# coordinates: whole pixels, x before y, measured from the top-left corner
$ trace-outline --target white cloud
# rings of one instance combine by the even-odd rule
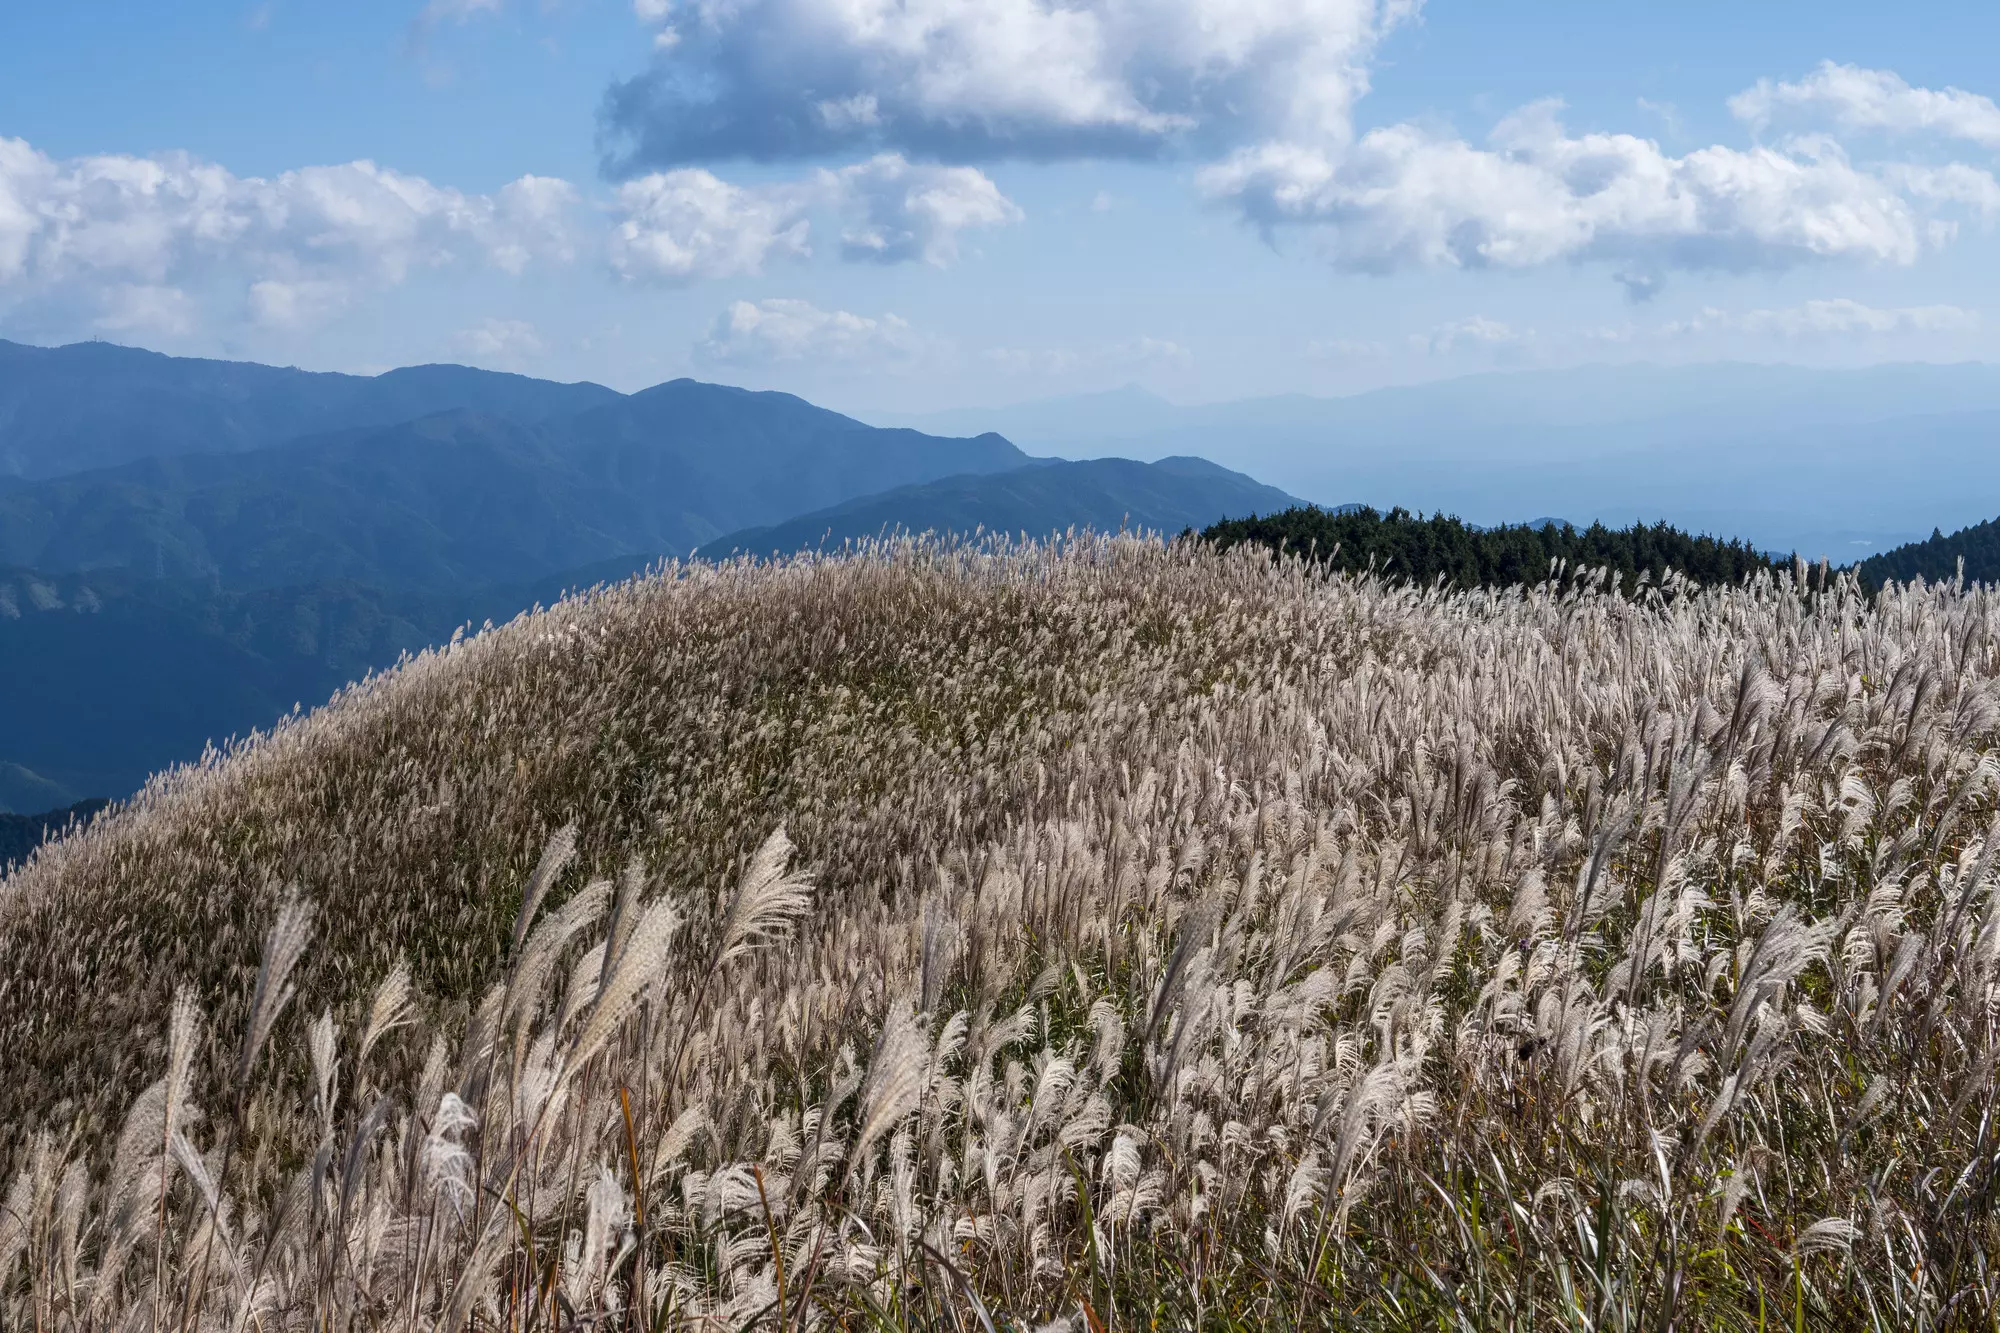
[[[192,327],[195,308],[211,297],[269,324],[297,324],[340,308],[352,286],[399,284],[414,270],[479,263],[516,273],[536,258],[567,259],[572,247],[568,218],[576,192],[564,182],[526,176],[492,195],[470,195],[363,161],[291,171],[272,178],[242,177],[182,153],[145,158],[121,154],[53,160],[19,139],[0,139],[0,301],[63,311],[93,311],[99,327],[114,327],[118,293],[146,289],[154,309],[176,308],[175,327]]]
[[[1201,174],[1210,196],[1230,201],[1262,225],[1305,224],[1319,230],[1329,257],[1343,268],[1378,271],[1413,265],[1514,268],[1595,259],[1681,267],[1747,269],[1836,258],[1911,264],[1927,245],[1949,238],[1953,218],[1932,216],[1924,208],[1954,205],[1987,214],[2000,200],[1990,173],[1960,165],[1927,175],[1874,172],[1855,165],[1831,142],[1802,142],[1787,149],[1708,147],[1676,158],[1648,139],[1622,134],[1569,134],[1558,118],[1558,104],[1545,101],[1499,123],[1485,149],[1404,124],[1369,132],[1345,154],[1285,143],[1246,150]]]
[[[252,283],[248,292],[249,313],[256,323],[272,328],[295,329],[320,324],[348,305],[351,293],[347,285],[340,282],[317,280],[290,281],[264,279]]]
[[[453,340],[463,353],[481,362],[502,365],[517,364],[539,353],[544,345],[528,321],[488,318],[476,326],[460,331]]]
[[[992,156],[1152,155],[1173,144],[1281,134],[1326,141],[1347,135],[1354,101],[1366,91],[1368,62],[1385,32],[1417,10],[1415,0],[686,0],[634,0],[640,20],[659,25],[655,68],[611,91],[607,115],[633,170],[736,158],[804,158],[852,148],[889,148],[968,160]]]
[[[790,160],[880,148],[954,163],[993,158],[1190,157],[1206,161],[1201,188],[1267,231],[1294,225],[1314,231],[1337,266],[1374,272],[1408,266],[1523,267],[1601,259],[1619,265],[1635,301],[1650,297],[1670,268],[1776,268],[1832,260],[1903,264],[1952,239],[1965,219],[2000,217],[2000,185],[1990,170],[1965,164],[1859,163],[1826,135],[1792,136],[1775,145],[1709,145],[1677,156],[1636,134],[1567,131],[1553,101],[1533,104],[1504,119],[1481,146],[1436,128],[1400,123],[1356,133],[1355,112],[1383,37],[1418,10],[1419,0],[685,0],[638,0],[637,10],[665,43],[651,72],[611,90],[605,115],[615,165],[627,171],[729,159]],[[1736,115],[1761,129],[1779,116],[1809,116],[1840,130],[1928,131],[2000,147],[2000,106],[1971,92],[1914,88],[1892,73],[1827,64],[1799,82],[1762,82],[1731,100]],[[848,253],[936,259],[947,250],[873,222],[848,236]],[[1675,108],[1641,103],[1675,129]]]
[[[171,286],[138,283],[110,285],[100,292],[97,315],[91,325],[100,332],[115,334],[180,336],[191,332],[198,322],[196,305],[186,292]]]
[[[1766,78],[1728,101],[1732,114],[1761,131],[1786,116],[1817,116],[1847,131],[1900,134],[1929,133],[1967,141],[1991,148],[2000,148],[2000,107],[1991,98],[1954,88],[1939,90],[1913,87],[1895,73],[1826,61],[1814,73],[1796,82],[1773,82]]]
[[[939,266],[956,259],[961,230],[1012,223],[1023,215],[990,178],[975,168],[912,164],[897,154],[885,154],[844,168],[818,171],[802,180],[752,186],[734,186],[702,168],[682,168],[639,178],[619,186],[609,257],[614,268],[628,279],[680,284],[708,278],[760,273],[772,259],[810,255],[811,214],[822,209],[842,218],[841,251],[844,258],[886,263],[918,259]]]
[[[897,154],[882,154],[866,162],[822,174],[821,180],[829,199],[852,219],[842,232],[842,250],[845,257],[887,263],[918,259],[937,266],[956,259],[958,233],[968,228],[1005,225],[1020,220],[1022,212],[985,174],[974,168],[911,164]]]
[[[1658,333],[1665,338],[1720,333],[1737,333],[1791,340],[1918,334],[1951,334],[1977,331],[1984,321],[1977,311],[1946,304],[1897,308],[1875,308],[1847,298],[1811,300],[1794,307],[1733,312],[1709,307],[1690,319],[1663,324]]]
[[[696,345],[696,354],[706,361],[740,364],[815,362],[872,362],[910,356],[918,344],[907,322],[892,314],[874,317],[821,309],[806,301],[776,298],[758,302],[736,301],[715,319],[706,338]]]
[[[1482,315],[1474,315],[1438,325],[1427,333],[1412,335],[1409,341],[1414,350],[1435,355],[1444,355],[1465,347],[1497,347],[1521,343],[1532,339],[1533,333]]]
[[[725,160],[793,160],[882,148],[949,163],[996,158],[1195,157],[1203,190],[1264,229],[1309,228],[1338,267],[1375,272],[1409,266],[1520,267],[1599,260],[1617,265],[1633,300],[1650,298],[1667,270],[1777,268],[1834,260],[1905,265],[1953,238],[1966,218],[2000,218],[2000,184],[1989,169],[1965,164],[1861,163],[1824,133],[1741,147],[1716,144],[1678,155],[1632,133],[1570,133],[1550,101],[1511,114],[1478,146],[1439,128],[1397,123],[1357,133],[1354,117],[1383,37],[1419,10],[1419,0],[635,0],[662,43],[652,71],[610,90],[604,117],[616,168],[633,171]],[[1760,130],[1782,115],[1845,131],[1927,132],[2000,147],[2000,105],[1968,91],[1914,88],[1893,73],[1827,63],[1799,82],[1762,82],[1731,100],[1732,111]],[[949,259],[952,229],[897,225],[872,215],[843,239],[849,257]],[[994,189],[977,226],[1009,220]],[[1641,102],[1678,134],[1674,107]]]
[[[732,185],[700,168],[685,168],[631,180],[618,188],[616,208],[621,217],[611,235],[609,257],[614,269],[628,279],[682,284],[705,278],[758,273],[773,256],[803,257],[809,253],[809,193],[794,186],[751,188]]]

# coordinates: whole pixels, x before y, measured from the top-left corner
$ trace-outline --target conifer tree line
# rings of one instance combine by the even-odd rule
[[[1333,510],[1303,505],[1277,514],[1216,522],[1201,533],[1202,538],[1224,549],[1251,543],[1317,560],[1332,572],[1375,572],[1393,580],[1427,584],[1440,579],[1456,590],[1543,582],[1559,562],[1565,569],[1606,569],[1629,591],[1644,572],[1654,583],[1670,570],[1702,586],[1734,585],[1752,574],[1791,567],[1792,560],[1760,552],[1744,541],[1691,535],[1663,522],[1614,530],[1597,521],[1584,529],[1556,521],[1482,528],[1441,513],[1425,516],[1396,506],[1385,513],[1363,506]]]

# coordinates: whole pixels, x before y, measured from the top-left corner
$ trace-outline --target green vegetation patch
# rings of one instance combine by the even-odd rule
[[[1423,585],[1441,579],[1456,589],[1532,584],[1547,580],[1558,561],[1569,570],[1607,568],[1628,591],[1643,572],[1656,582],[1669,570],[1702,585],[1734,585],[1755,574],[1785,565],[1740,541],[1690,535],[1663,522],[1613,530],[1597,522],[1584,529],[1557,522],[1480,528],[1443,513],[1426,517],[1397,507],[1384,514],[1367,507],[1337,511],[1302,505],[1274,515],[1221,521],[1203,530],[1201,537],[1226,549],[1248,542],[1317,559],[1335,572],[1373,572]]]
[[[1930,538],[1896,548],[1861,562],[1857,569],[1864,587],[1875,588],[1887,581],[1907,582],[1921,577],[1930,582],[1949,581],[1962,575],[1967,581],[1988,582],[2000,580],[2000,517],[1946,535],[1935,528]]]

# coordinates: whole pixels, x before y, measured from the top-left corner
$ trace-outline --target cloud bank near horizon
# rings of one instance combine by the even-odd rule
[[[247,177],[186,154],[51,157],[23,140],[0,138],[0,308],[19,326],[119,334],[180,334],[221,325],[276,331],[313,329],[419,274],[590,270],[633,288],[662,289],[769,274],[807,263],[948,266],[963,260],[976,237],[1021,224],[1027,214],[992,175],[1006,164],[1109,160],[1160,163],[1191,181],[1199,199],[1272,241],[1288,237],[1338,271],[1528,270],[1564,266],[1599,269],[1642,304],[1683,272],[1772,272],[1824,266],[1907,268],[2000,218],[2000,105],[1975,91],[1915,87],[1892,71],[1826,62],[1794,79],[1764,78],[1727,100],[1742,140],[1673,152],[1641,133],[1572,128],[1559,99],[1530,102],[1471,136],[1434,123],[1365,123],[1366,104],[1385,43],[1420,17],[1421,0],[635,0],[653,51],[647,69],[608,88],[600,117],[606,179],[597,184],[526,175],[487,193],[470,192],[366,160]],[[501,14],[506,0],[432,0],[426,22],[468,23]],[[788,324],[775,315],[714,346],[761,346]],[[1495,342],[1463,330],[1441,339],[1450,348]]]

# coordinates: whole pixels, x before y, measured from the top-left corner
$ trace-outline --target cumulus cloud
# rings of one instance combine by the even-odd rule
[[[460,351],[480,362],[506,365],[519,363],[539,353],[543,345],[532,324],[527,321],[489,318],[477,325],[459,332],[453,340]]]
[[[1482,347],[1491,348],[1518,344],[1532,339],[1533,333],[1482,315],[1475,315],[1442,324],[1423,334],[1412,335],[1410,342],[1413,349],[1435,355],[1445,355],[1465,347]]]
[[[610,240],[609,258],[614,269],[627,279],[682,284],[706,278],[758,273],[772,257],[808,255],[810,193],[793,186],[753,188],[735,186],[700,168],[685,168],[628,181],[618,189],[615,207],[619,217]]]
[[[617,191],[610,259],[615,271],[632,280],[682,285],[699,279],[760,273],[769,261],[810,255],[811,214],[825,209],[842,219],[841,252],[846,259],[887,263],[920,260],[940,266],[957,258],[959,233],[969,228],[997,226],[1018,220],[1022,212],[977,168],[914,164],[893,153],[835,170],[820,169],[805,179],[752,186],[734,186],[702,168],[681,168],[626,181]]]
[[[2000,109],[1991,98],[1951,87],[1941,90],[1913,87],[1894,72],[1826,61],[1808,77],[1794,82],[1774,82],[1766,78],[1728,101],[1734,116],[1761,131],[1778,121],[1795,118],[1822,120],[1848,131],[1899,134],[1929,133],[1979,144],[1988,148],[2000,148]]]
[[[185,154],[51,158],[20,139],[0,138],[0,305],[17,323],[64,335],[86,331],[185,335],[218,323],[297,331],[323,324],[372,292],[430,270],[480,268],[516,275],[537,264],[569,264],[584,250],[628,279],[669,284],[758,272],[775,259],[808,255],[812,215],[828,213],[838,225],[843,256],[876,262],[951,262],[967,229],[1008,224],[1022,215],[989,178],[975,168],[914,164],[894,153],[772,185],[737,186],[695,167],[624,181],[606,202],[609,221],[586,231],[579,190],[562,180],[526,175],[489,194],[467,193],[366,161],[304,168],[268,178],[242,176]]]
[[[882,154],[866,162],[822,174],[821,185],[828,199],[851,219],[840,237],[845,257],[887,263],[918,259],[934,265],[945,265],[957,257],[957,235],[968,228],[993,227],[1018,221],[1023,213],[977,168],[911,164],[898,154]]]
[[[323,323],[346,307],[352,293],[345,282],[322,280],[294,280],[264,279],[251,283],[248,292],[248,309],[254,321],[267,327],[285,329],[305,328]]]
[[[654,68],[611,89],[604,108],[607,146],[618,169],[626,172],[731,159],[779,160],[885,148],[968,161],[997,157],[1150,156],[1179,143],[1227,142],[1278,134],[1324,141],[1347,135],[1354,101],[1366,91],[1368,63],[1384,34],[1417,9],[1415,0],[756,0],[637,0],[636,13],[657,28]]]
[[[1668,323],[1659,330],[1663,337],[1686,336],[1725,332],[1795,340],[1910,334],[1941,334],[1975,332],[1983,323],[1979,312],[1948,304],[1879,309],[1847,298],[1810,300],[1794,307],[1733,312],[1710,307],[1689,319]]]
[[[1957,220],[1926,211],[1943,205],[1988,215],[2000,201],[1990,173],[1958,165],[1944,175],[1876,172],[1853,164],[1837,146],[1825,140],[1796,143],[1788,149],[1711,147],[1673,157],[1652,141],[1627,134],[1570,134],[1559,119],[1559,103],[1543,101],[1501,121],[1484,148],[1405,124],[1369,131],[1344,154],[1284,143],[1248,149],[1201,173],[1208,194],[1234,203],[1265,227],[1299,223],[1319,228],[1329,257],[1341,267],[1374,272],[1412,265],[1511,268],[1593,259],[1700,268],[1745,269],[1842,258],[1905,264],[1948,235]]]
[[[876,318],[843,311],[826,311],[804,300],[773,298],[759,302],[737,301],[716,317],[706,337],[696,345],[696,354],[705,361],[736,364],[763,364],[807,362],[872,362],[908,356],[916,350],[916,340],[907,322],[890,313]]]
[[[1982,166],[1858,162],[1828,133],[1792,134],[1776,144],[1714,145],[1676,155],[1633,133],[1569,132],[1552,100],[1509,115],[1479,144],[1434,127],[1400,123],[1357,132],[1355,116],[1383,38],[1418,10],[1417,0],[638,0],[636,10],[658,36],[653,68],[608,92],[603,116],[607,166],[616,174],[733,160],[788,160],[881,149],[956,164],[997,158],[1178,157],[1201,161],[1200,188],[1270,234],[1288,226],[1312,231],[1336,266],[1372,272],[1411,266],[1518,267],[1601,260],[1615,264],[1634,300],[1649,298],[1672,268],[1776,268],[1833,260],[1904,264],[1952,238],[1967,219],[2000,216],[2000,183]],[[1924,132],[2000,147],[2000,106],[1972,92],[1915,88],[1891,72],[1827,64],[1798,82],[1762,82],[1731,100],[1735,115],[1759,130],[1787,118],[1814,130]],[[847,237],[846,250],[899,258],[939,256],[918,230],[867,226]]]
[[[265,323],[294,326],[339,309],[355,286],[400,284],[412,271],[475,263],[516,273],[538,257],[567,258],[573,245],[568,222],[576,191],[561,181],[526,176],[491,195],[470,195],[364,161],[292,171],[272,178],[243,177],[181,153],[148,158],[117,154],[54,160],[19,139],[0,139],[0,302],[92,311],[98,328],[142,327],[131,312],[151,308],[153,326],[190,325],[193,308],[212,296]]]

